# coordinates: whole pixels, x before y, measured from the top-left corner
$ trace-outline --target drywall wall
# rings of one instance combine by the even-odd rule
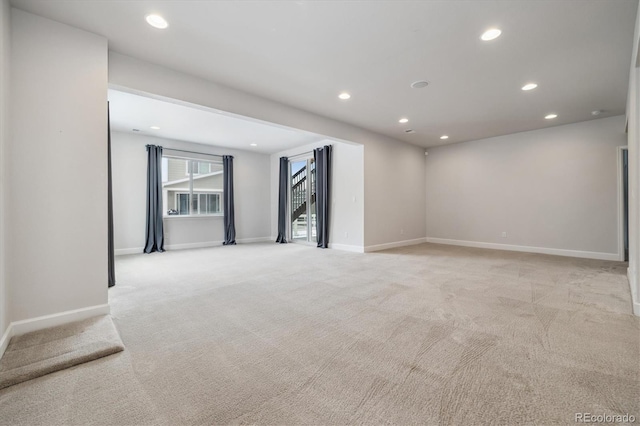
[[[556,250],[555,254],[617,259],[618,245],[617,147],[626,145],[623,116],[619,116],[428,149],[426,165],[427,205],[427,237],[464,242],[499,244]]]
[[[127,56],[111,52],[109,60],[109,81],[113,88],[156,95],[204,106],[315,133],[346,143],[356,143],[364,146],[365,215],[364,244],[372,250],[388,247],[392,245],[402,245],[404,241],[414,242],[425,238],[424,179],[424,149],[363,129],[211,82]]]
[[[8,279],[10,283],[11,321],[15,321],[107,304],[107,40],[102,37],[12,8],[11,19],[11,136],[9,150],[8,180],[10,184],[6,206],[10,221],[7,260]]]
[[[364,146],[326,140],[325,141],[298,147],[271,155],[271,235],[274,242],[277,235],[278,202],[279,196],[279,158],[283,156],[296,159],[300,154],[307,153],[311,157],[313,149],[326,145],[332,145],[332,161],[331,198],[329,226],[329,244],[331,248],[360,252],[364,252],[364,163],[363,158]],[[288,240],[292,236],[287,234]]]
[[[9,82],[10,74],[10,6],[8,0],[0,0],[0,338],[5,332],[9,324],[9,309],[5,259],[6,255],[5,243],[6,237],[5,227],[6,221],[6,206],[5,201],[7,181],[6,176],[6,167],[7,163],[6,148],[9,138],[9,110],[10,86]]]
[[[371,141],[365,148],[364,157],[365,171],[365,251],[372,251],[407,244],[424,242],[425,234],[425,159],[425,149],[407,144],[391,144],[384,141]]]
[[[631,64],[626,114],[628,132],[627,137],[629,161],[629,263],[628,274],[633,303],[633,314],[640,316],[640,194],[640,122],[639,118],[640,110],[640,74],[638,50],[640,49],[640,8],[637,13]]]
[[[173,140],[122,132],[112,132],[113,195],[114,209],[114,239],[116,254],[141,253],[145,243],[146,191],[146,176],[147,162],[145,145],[150,144],[159,145],[163,147],[213,154],[234,156],[234,191],[236,236],[239,242],[266,240],[270,239],[270,220],[269,155]],[[164,219],[165,248],[172,249],[199,247],[221,244],[224,239],[223,216],[185,217],[173,216]]]

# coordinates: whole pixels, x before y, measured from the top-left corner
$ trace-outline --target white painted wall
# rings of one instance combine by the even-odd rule
[[[279,158],[284,156],[289,157],[294,157],[299,154],[311,151],[316,148],[326,145],[332,145],[332,187],[329,228],[329,243],[331,248],[361,252],[364,250],[364,162],[363,155],[364,149],[363,145],[350,144],[327,140],[322,142],[306,145],[271,155],[271,238],[275,241],[277,234],[278,204],[279,194]]]
[[[235,219],[237,242],[252,241],[256,239],[270,239],[270,189],[268,180],[270,165],[268,155],[207,145],[158,138],[130,133],[112,132],[112,157],[114,217],[114,235],[116,254],[141,253],[145,244],[146,188],[146,144],[159,145],[163,147],[213,154],[234,156],[234,185]],[[220,245],[224,239],[223,217],[176,217],[164,219],[165,248],[170,249]]]
[[[624,117],[619,116],[428,149],[426,162],[427,208],[427,237],[477,243],[503,244],[555,250],[554,254],[616,259],[618,247],[617,147],[626,145]],[[507,239],[501,236],[501,232],[507,232]]]
[[[10,184],[6,205],[10,225],[8,229],[7,269],[10,286],[11,320],[18,321],[107,303],[107,40],[102,37],[12,8],[11,21],[11,136],[9,150],[8,180]]]
[[[425,161],[424,148],[406,144],[394,144],[376,140],[370,142],[365,148],[364,156],[365,170],[365,251],[372,251],[406,243],[416,243],[423,242],[426,235],[425,227]]]
[[[0,7],[0,337],[6,332],[10,320],[9,313],[8,292],[6,278],[6,265],[5,261],[6,255],[6,234],[5,227],[6,221],[5,198],[7,189],[6,169],[7,165],[6,148],[9,138],[9,125],[10,71],[10,6],[8,0],[0,0]]]
[[[629,267],[628,274],[633,302],[634,314],[640,316],[640,200],[639,192],[640,188],[640,101],[640,73],[638,51],[640,47],[640,10],[639,8],[636,23],[631,65],[626,117],[628,126],[628,133],[627,137],[629,160]]]
[[[122,88],[184,101],[319,134],[348,143],[356,143],[364,146],[365,215],[364,244],[373,250],[406,240],[425,239],[424,149],[351,125],[314,114],[192,76],[120,54],[111,52],[109,60],[109,81],[113,88]]]

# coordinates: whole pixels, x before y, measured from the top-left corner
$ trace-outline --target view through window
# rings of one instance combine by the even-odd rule
[[[223,173],[223,167],[221,162],[209,161],[181,157],[163,156],[162,165],[163,209],[165,216],[184,215],[222,215]]]

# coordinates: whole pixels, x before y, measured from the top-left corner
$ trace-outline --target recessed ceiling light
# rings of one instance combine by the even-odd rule
[[[495,39],[501,35],[501,30],[500,30],[496,28],[491,28],[483,33],[480,38],[484,41],[490,41]]]
[[[544,118],[549,120],[552,119],[556,118],[557,116],[557,114],[549,114],[544,117]]]
[[[445,140],[449,138],[449,136],[447,135],[443,135],[439,138],[442,140]]]
[[[343,92],[338,95],[338,97],[342,100],[346,100],[350,99],[351,95],[350,94],[346,92]]]
[[[595,110],[590,113],[594,116],[597,116],[601,114],[603,112],[600,110]]]
[[[156,28],[161,29],[165,29],[169,26],[168,25],[167,21],[161,16],[156,14],[151,14],[146,16],[146,20],[148,24]]]
[[[400,120],[399,118],[399,123],[403,124],[408,122],[409,120],[406,118],[401,118]]]
[[[251,143],[250,146],[255,147],[258,145],[255,143]]]
[[[419,80],[421,81],[416,81],[411,84],[411,87],[415,89],[418,89],[426,87],[429,85],[429,82],[424,80]]]
[[[150,129],[157,130],[158,130],[161,128],[157,126],[151,126]]]
[[[524,91],[529,91],[535,89],[538,85],[535,83],[529,83],[525,85],[521,88]]]

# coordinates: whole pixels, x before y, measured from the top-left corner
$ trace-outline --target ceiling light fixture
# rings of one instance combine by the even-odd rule
[[[490,41],[495,39],[501,35],[501,30],[500,30],[496,28],[491,28],[483,33],[480,38],[484,41]]]
[[[156,28],[161,29],[165,29],[169,26],[168,25],[167,21],[161,16],[156,14],[151,14],[146,16],[146,20],[148,24]]]
[[[408,122],[409,120],[406,118],[401,118],[400,120],[399,118],[399,123],[404,124]]]
[[[449,138],[449,136],[447,135],[443,135],[439,138],[442,140],[445,140]]]
[[[557,118],[557,114],[549,114],[544,117],[544,118],[548,120],[552,119]]]
[[[426,87],[429,85],[429,82],[425,80],[422,80],[418,81],[412,82],[410,86],[415,89],[418,89]]]
[[[525,85],[521,88],[524,91],[529,91],[535,89],[538,85],[535,83],[529,83]]]
[[[156,126],[151,126],[150,129],[156,130],[160,130],[160,127]]]
[[[350,94],[346,92],[343,92],[338,95],[339,99],[343,100],[347,100],[350,99],[351,95]]]
[[[601,114],[603,112],[600,110],[595,110],[590,113],[594,116],[597,116]]]
[[[258,145],[255,143],[251,143],[250,146],[255,147]]]

